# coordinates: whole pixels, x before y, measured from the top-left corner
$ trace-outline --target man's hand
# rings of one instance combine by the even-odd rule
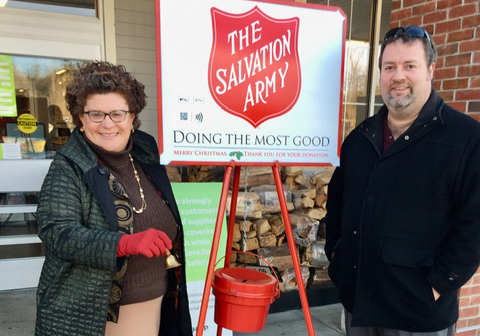
[[[440,294],[432,287],[433,294],[435,299],[436,302],[440,296]]]

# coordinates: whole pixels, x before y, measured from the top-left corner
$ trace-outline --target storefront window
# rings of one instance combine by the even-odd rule
[[[371,75],[377,70],[370,67],[371,61],[372,41],[371,41],[373,22],[376,15],[374,6],[377,2],[373,1],[355,0],[309,0],[306,2],[324,5],[341,7],[347,18],[346,47],[344,83],[343,120],[343,136],[344,138],[361,122],[369,116],[369,88],[376,88],[376,96],[374,110],[376,113],[382,104],[376,79],[369,81],[369,78],[375,78]],[[389,29],[391,0],[383,0],[381,10],[380,36],[384,36],[385,32]],[[373,57],[378,57],[378,55],[373,55]]]
[[[67,60],[5,55],[0,54],[0,140],[2,148],[0,159],[43,159],[52,158],[56,150],[65,143],[74,127],[70,113],[66,109],[64,97],[66,86],[72,75],[72,70],[76,69],[82,61]]]
[[[368,70],[370,51],[370,44],[366,42],[350,40],[346,44],[345,74],[344,75],[344,123],[343,132],[344,136],[348,135],[357,125],[367,117],[367,104],[368,82]]]
[[[76,15],[93,17],[97,17],[96,8],[96,0],[24,0],[7,0],[6,7],[32,10],[39,11],[53,12],[58,13]]]
[[[71,78],[73,72],[83,61],[20,56],[0,54],[0,164],[5,164],[13,159],[26,164],[18,166],[23,174],[29,174],[29,170],[33,163],[43,164],[45,160],[33,161],[31,159],[51,159],[56,151],[67,139],[74,127],[70,114],[66,109],[64,96],[67,84]],[[33,190],[29,192],[14,192],[10,191],[0,193],[0,238],[25,237],[37,234],[38,230],[35,208],[38,201],[38,186],[31,189],[22,186],[19,190]],[[43,247],[39,242],[30,241],[23,243],[0,245],[0,260],[5,259],[33,257],[43,255]],[[28,180],[26,175],[24,180],[19,173],[14,179],[19,186]]]

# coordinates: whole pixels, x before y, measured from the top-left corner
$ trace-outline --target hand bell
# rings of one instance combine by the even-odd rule
[[[167,248],[166,253],[165,269],[169,269],[181,266],[181,263],[180,263],[175,255],[171,254],[169,250]]]

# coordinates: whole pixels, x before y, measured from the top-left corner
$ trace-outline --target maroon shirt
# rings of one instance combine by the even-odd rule
[[[384,133],[383,140],[383,152],[384,152],[393,144],[395,140],[394,141],[393,135],[388,125],[387,119],[388,115],[389,114],[387,114],[384,121],[384,126],[383,135]]]

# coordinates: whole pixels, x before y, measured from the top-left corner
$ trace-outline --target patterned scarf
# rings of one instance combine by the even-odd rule
[[[129,197],[123,187],[111,173],[109,176],[109,186],[112,192],[119,226],[118,227],[118,232],[124,234],[129,234],[133,233],[133,211],[132,206],[129,201]],[[122,294],[123,283],[128,263],[128,257],[120,258],[119,261],[123,260],[120,270],[115,275],[113,279],[107,316],[107,321],[118,322],[118,316]]]

